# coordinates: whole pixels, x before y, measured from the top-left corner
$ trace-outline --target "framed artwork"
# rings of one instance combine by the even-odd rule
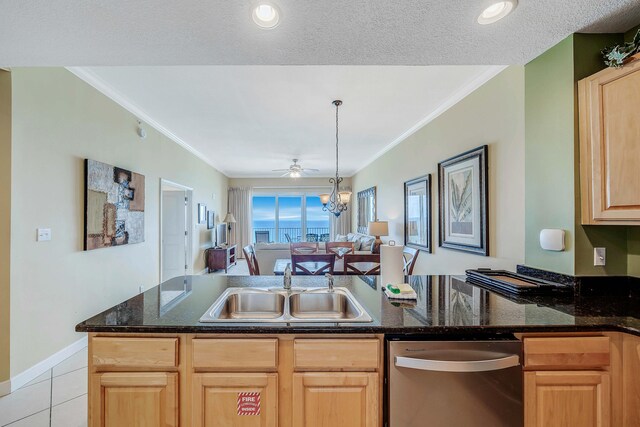
[[[405,245],[417,249],[431,253],[431,175],[430,174],[408,181],[404,183],[404,237]]]
[[[201,224],[205,223],[207,219],[206,214],[207,210],[206,205],[199,203],[198,204],[198,223]]]
[[[439,204],[439,243],[441,247],[487,256],[489,255],[488,226],[488,147],[486,145],[453,157],[438,164]]]
[[[368,223],[375,221],[377,217],[376,204],[376,186],[364,190],[357,193],[358,213],[357,229],[358,233],[367,234],[368,232]]]
[[[145,176],[122,168],[85,158],[85,192],[84,233],[84,250],[89,250],[144,242],[145,188]]]
[[[210,210],[211,211],[207,211],[207,221],[206,219],[207,225],[207,229],[212,229],[214,228],[215,218],[215,212]]]

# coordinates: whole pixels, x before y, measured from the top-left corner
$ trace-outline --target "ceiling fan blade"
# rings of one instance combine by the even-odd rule
[[[281,176],[281,177],[285,177],[290,175],[290,172],[289,171],[287,172],[282,175]]]
[[[274,169],[276,170],[271,170],[274,172],[290,172],[290,169]]]
[[[320,169],[310,168],[307,168],[303,169],[304,171],[309,172],[318,172],[319,170]]]

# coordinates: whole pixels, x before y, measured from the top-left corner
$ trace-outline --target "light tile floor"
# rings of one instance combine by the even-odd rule
[[[70,357],[13,393],[0,398],[0,427],[87,427],[87,347]]]

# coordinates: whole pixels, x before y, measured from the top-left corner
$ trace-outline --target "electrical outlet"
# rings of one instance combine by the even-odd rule
[[[606,264],[606,248],[594,248],[594,266],[605,266]]]
[[[51,229],[47,228],[38,228],[37,231],[37,240],[38,242],[43,241],[50,241],[51,239]]]

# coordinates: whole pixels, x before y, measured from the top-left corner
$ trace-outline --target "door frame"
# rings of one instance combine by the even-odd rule
[[[159,195],[159,278],[158,283],[162,283],[163,269],[163,221],[163,186],[168,186],[184,190],[186,194],[186,226],[187,236],[186,243],[187,247],[186,254],[186,274],[193,274],[193,245],[194,239],[193,202],[193,188],[162,178],[160,178]]]

